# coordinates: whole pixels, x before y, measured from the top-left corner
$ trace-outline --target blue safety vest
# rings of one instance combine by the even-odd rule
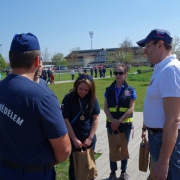
[[[116,81],[114,81],[110,86],[106,88],[107,104],[109,110],[111,114],[114,119],[118,119],[123,116],[124,113],[129,109],[131,98],[131,96],[134,90],[134,88],[130,86],[125,82],[124,84],[124,88],[125,89],[121,90],[118,100],[118,104],[117,104],[115,91],[115,87]],[[127,119],[122,122],[123,123],[128,123],[133,122],[133,112]],[[106,121],[110,123],[110,121],[108,117],[106,117]]]

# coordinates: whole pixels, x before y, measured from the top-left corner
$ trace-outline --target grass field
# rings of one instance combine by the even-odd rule
[[[127,80],[128,84],[132,86],[136,89],[137,97],[138,97],[136,101],[135,110],[137,112],[141,112],[143,107],[143,104],[147,87],[149,83],[152,72],[145,73],[141,74],[131,74],[131,72],[133,73],[137,71],[135,70],[131,70],[131,71],[126,80]],[[94,78],[95,83],[96,87],[96,95],[98,99],[99,104],[101,109],[103,109],[104,99],[104,94],[106,87],[107,87],[114,81],[114,77],[109,77],[111,78],[106,78],[96,79]],[[59,103],[61,103],[63,98],[69,91],[73,86],[73,82],[68,82],[70,83],[51,84],[49,86],[54,92],[58,98],[59,99]],[[68,75],[69,78],[69,74],[68,74],[64,74],[64,76],[65,80],[66,79]]]

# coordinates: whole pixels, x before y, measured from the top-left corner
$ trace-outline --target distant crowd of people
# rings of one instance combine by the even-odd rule
[[[47,83],[54,84],[54,78],[55,72],[49,68],[47,70],[44,68],[43,67],[42,72],[40,78],[44,79]]]
[[[82,68],[80,65],[78,68],[78,75],[81,75],[83,73],[89,73],[92,77],[96,78],[98,77],[98,73],[99,73],[99,77],[101,78],[105,78],[106,76],[106,69],[104,65],[100,66],[102,67],[94,66],[92,68],[86,69],[88,68]],[[74,80],[74,77],[75,71],[73,67],[71,71],[72,80]],[[112,78],[112,69],[110,66],[110,75]]]

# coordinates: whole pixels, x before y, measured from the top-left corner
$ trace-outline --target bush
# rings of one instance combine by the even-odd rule
[[[151,69],[145,69],[137,70],[137,73],[140,74],[153,71],[152,67]]]

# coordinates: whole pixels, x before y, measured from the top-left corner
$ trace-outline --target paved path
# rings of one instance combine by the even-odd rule
[[[149,173],[149,171],[146,173],[139,171],[138,167],[139,159],[139,147],[141,140],[142,125],[143,121],[142,112],[135,112],[134,115],[134,128],[135,126],[134,133],[134,138],[130,140],[129,145],[129,152],[130,158],[128,162],[128,165],[127,172],[130,176],[130,180],[146,180]],[[98,176],[95,180],[108,180],[109,175],[110,171],[109,162],[109,151],[108,142],[105,124],[106,124],[105,119],[105,114],[103,110],[101,110],[100,118],[98,127],[97,132],[97,140],[95,152],[103,153],[102,154],[96,161],[96,163],[98,172]],[[116,173],[119,178],[120,173],[119,169]],[[118,169],[120,166],[120,162],[118,162]]]

